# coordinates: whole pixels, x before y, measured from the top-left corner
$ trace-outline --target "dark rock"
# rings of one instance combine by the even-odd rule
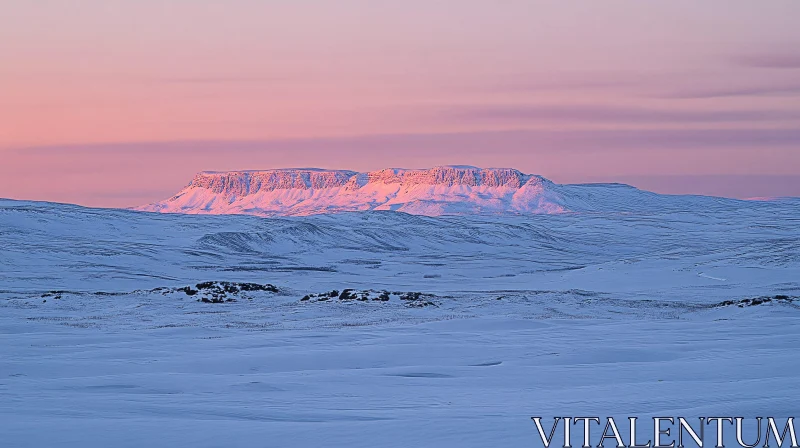
[[[416,307],[418,308],[430,306],[438,307],[439,306],[430,301],[410,301],[407,306],[412,307]]]
[[[206,281],[196,284],[196,290],[189,287],[179,288],[178,291],[182,291],[189,295],[193,295],[201,291],[205,291],[209,293],[215,298],[219,299],[227,294],[235,295],[245,291],[249,292],[256,291],[264,291],[276,293],[280,290],[271,284],[246,283]]]
[[[747,298],[739,300],[726,300],[711,306],[716,308],[730,306],[736,306],[743,309],[746,306],[755,306],[774,302],[779,303],[794,303],[795,298],[784,295],[775,295],[777,296],[770,297],[766,296],[753,298]]]
[[[54,299],[61,299],[63,294],[67,293],[67,291],[57,290],[53,290],[45,293],[41,296],[42,298],[51,297]]]
[[[177,291],[181,291],[185,293],[186,295],[191,296],[197,294],[198,290],[193,289],[189,286],[185,286],[187,287],[179,288],[178,287]]]
[[[352,294],[353,289],[344,289],[339,296],[339,300],[353,300],[358,298],[355,294]]]
[[[421,293],[419,292],[408,292],[401,295],[400,294],[400,299],[402,300],[415,301],[420,299]]]
[[[238,286],[242,291],[264,291],[276,293],[280,290],[275,286],[271,284],[265,284],[263,285],[255,283],[239,283]]]

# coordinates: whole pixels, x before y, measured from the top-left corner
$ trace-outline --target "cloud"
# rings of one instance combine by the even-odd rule
[[[795,151],[800,143],[800,128],[767,129],[749,128],[731,129],[654,129],[553,131],[520,129],[516,130],[438,133],[419,133],[368,135],[346,137],[250,141],[190,141],[118,143],[20,148],[3,152],[43,156],[59,154],[90,156],[117,152],[130,154],[149,155],[174,154],[182,157],[208,155],[249,157],[258,154],[297,158],[319,156],[315,163],[339,158],[345,161],[399,152],[403,156],[422,156],[433,152],[468,154],[484,153],[489,148],[502,148],[504,153],[529,152],[535,149],[573,151],[598,151],[622,149],[661,149],[688,148],[700,150],[707,148],[723,148],[727,149],[781,147]]]
[[[146,78],[146,82],[170,84],[252,84],[285,81],[286,78],[266,76],[175,76],[173,77],[168,77]]]
[[[516,120],[546,122],[615,123],[619,124],[640,123],[693,123],[702,122],[707,123],[768,121],[800,119],[800,111],[766,110],[746,110],[738,111],[726,110],[706,111],[668,110],[605,106],[575,105],[505,105],[501,106],[483,106],[465,107],[446,113],[451,118],[460,120],[499,121]]]
[[[774,82],[756,85],[720,88],[718,87],[694,88],[687,88],[683,90],[674,91],[665,95],[659,96],[662,98],[685,99],[697,99],[731,97],[762,96],[789,96],[800,95],[800,81],[793,81],[791,82]]]
[[[733,64],[744,67],[761,68],[786,69],[796,69],[800,68],[800,54],[784,53],[765,53],[761,54],[742,55],[732,58]]]
[[[620,72],[606,72],[588,71],[586,72],[556,72],[521,74],[517,75],[496,76],[489,80],[485,80],[477,90],[486,90],[494,92],[529,92],[575,90],[602,90],[628,87],[640,85],[644,76],[642,73]]]

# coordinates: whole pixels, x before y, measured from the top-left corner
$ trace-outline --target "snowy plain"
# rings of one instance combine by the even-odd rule
[[[174,215],[0,199],[0,442],[2,446],[137,447],[145,446],[242,447],[508,447],[541,445],[530,416],[625,416],[797,415],[800,394],[800,200],[792,199],[758,202],[654,195],[621,211],[507,216],[417,216],[384,210],[298,217]],[[207,303],[201,283],[220,281],[274,285],[276,290],[233,291],[220,303]],[[369,300],[341,298],[345,288]],[[617,197],[621,187],[608,187],[606,195]],[[755,306],[753,298],[771,298]]]

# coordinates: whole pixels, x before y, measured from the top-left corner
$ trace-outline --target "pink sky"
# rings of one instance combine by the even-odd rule
[[[307,166],[369,170],[392,166],[423,167],[441,164],[508,166],[563,182],[617,180],[665,192],[753,196],[800,195],[800,3],[793,0],[704,2],[678,0],[642,2],[485,1],[345,0],[330,2],[117,0],[61,2],[7,0],[0,4],[0,197],[62,201],[101,206],[130,206],[168,197],[200,170],[253,169]]]

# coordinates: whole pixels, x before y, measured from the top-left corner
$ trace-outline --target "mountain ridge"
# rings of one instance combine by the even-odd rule
[[[136,208],[134,210],[169,213],[206,214],[248,214],[262,216],[297,216],[354,211],[389,210],[429,216],[452,215],[554,214],[578,212],[658,212],[677,208],[686,197],[663,195],[641,190],[626,184],[557,184],[539,175],[527,174],[512,168],[483,168],[461,165],[446,165],[425,169],[390,168],[367,172],[313,168],[291,168],[262,170],[202,171],[196,174],[188,185],[171,198]],[[737,200],[711,197],[694,197],[695,206],[717,206],[721,204],[734,204]]]
[[[454,166],[439,166],[428,169],[389,168],[367,172],[312,168],[291,168],[260,170],[204,171],[197,173],[189,185],[212,189],[218,193],[229,193],[220,186],[220,181],[228,188],[232,182],[250,182],[248,193],[267,190],[299,188],[304,189],[342,187],[350,183],[403,183],[409,185],[464,185],[477,186],[481,185],[496,186],[509,185],[519,187],[533,176],[544,180],[541,176],[528,175],[511,168],[481,168],[469,166],[458,165]]]
[[[565,212],[560,195],[553,188],[554,184],[541,176],[525,174],[513,168],[483,168],[461,165],[447,165],[424,169],[390,168],[367,172],[310,168],[292,168],[261,170],[205,171],[197,173],[189,184],[176,195],[166,200],[135,208],[144,211],[175,213],[249,214],[265,216],[284,216],[371,210],[391,210],[433,216],[448,214],[557,213]]]

